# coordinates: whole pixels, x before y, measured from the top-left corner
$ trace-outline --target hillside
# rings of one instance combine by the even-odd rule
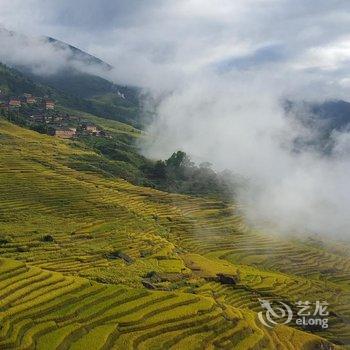
[[[295,147],[297,151],[304,149],[311,149],[325,155],[331,155],[334,149],[335,143],[335,139],[334,137],[337,133],[349,130],[350,122],[350,103],[342,100],[327,100],[322,102],[298,101],[285,101],[285,111],[287,112],[287,116],[291,117],[308,131],[303,134],[300,134],[295,141]]]
[[[70,53],[70,59],[80,61],[88,65],[97,65],[101,66],[101,68],[107,71],[113,68],[112,67],[111,65],[96,57],[83,51],[76,47],[68,44],[64,42],[51,37],[44,37],[44,40],[46,40],[51,44],[58,50],[67,51]]]
[[[349,245],[343,242],[330,245],[318,239],[290,239],[272,234],[255,231],[246,226],[239,214],[238,207],[215,200],[169,193],[135,185],[120,179],[108,176],[88,166],[84,169],[73,166],[72,160],[80,158],[89,166],[89,159],[98,157],[105,162],[105,157],[79,141],[62,140],[23,129],[0,118],[0,254],[0,312],[1,318],[0,349],[171,349],[194,349],[198,347],[212,349],[335,349],[337,344],[350,346],[349,310],[350,294],[350,272]],[[263,326],[257,319],[257,312],[261,310],[259,299],[277,299],[293,304],[299,300],[327,300],[330,304],[330,327],[326,329],[312,328],[302,329],[295,326],[278,326],[272,329]],[[110,128],[122,132],[133,132],[121,124],[108,121]],[[229,282],[219,278],[224,275]]]
[[[53,90],[45,86],[36,83],[19,72],[4,65],[0,62],[0,89],[2,94],[7,94],[15,96],[20,95],[29,91],[36,95],[51,95],[55,92]]]
[[[75,69],[64,69],[59,71],[59,73],[45,76],[36,75],[26,69],[21,69],[21,72],[35,82],[49,87],[55,90],[59,95],[59,101],[68,107],[76,109],[110,119],[117,120],[138,126],[141,124],[141,116],[139,96],[139,90],[135,88],[120,86],[98,76],[82,72]]]
[[[4,62],[13,69],[1,65],[0,86],[6,87],[5,91],[9,91],[18,94],[30,91],[34,93],[38,91],[38,86],[44,87],[47,92],[65,106],[103,117],[129,123],[137,126],[141,126],[140,90],[134,87],[115,84],[101,77],[106,75],[110,76],[112,67],[98,58],[91,55],[73,46],[52,38],[45,37],[35,38],[7,30],[0,26],[0,40],[6,48],[0,55],[0,62]],[[62,65],[56,69],[42,73],[39,68],[47,63],[51,68],[51,61],[47,61],[45,55],[38,57],[34,61],[24,62],[12,59],[16,55],[11,52],[11,47],[25,55],[28,50],[47,51],[52,54],[51,60],[57,59]],[[13,84],[13,80],[17,80],[17,84]],[[100,72],[95,74],[91,71]]]
[[[210,163],[194,164],[183,151],[178,150],[166,160],[149,160],[140,153],[138,139],[146,136],[141,130],[131,125],[136,124],[137,117],[128,123],[118,122],[114,120],[117,116],[111,114],[112,118],[104,118],[84,111],[94,111],[90,104],[83,100],[63,94],[58,91],[43,84],[36,83],[16,70],[0,64],[0,115],[12,122],[23,127],[52,136],[59,132],[64,137],[77,139],[91,149],[105,157],[101,158],[95,155],[85,155],[72,157],[70,165],[76,169],[90,169],[108,176],[122,178],[133,183],[172,192],[218,198],[229,202],[233,196],[233,188],[237,181],[232,174],[228,172],[216,173],[211,167]],[[113,109],[115,95],[109,94],[102,97],[103,103]],[[87,125],[92,128],[89,133],[86,129]],[[11,107],[10,102],[17,105]],[[50,106],[46,106],[47,101]]]

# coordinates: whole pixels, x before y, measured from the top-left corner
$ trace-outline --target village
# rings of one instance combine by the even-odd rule
[[[30,128],[52,136],[66,139],[90,135],[101,137],[110,138],[109,134],[89,121],[82,119],[82,117],[63,112],[56,108],[56,103],[52,98],[35,96],[30,93],[25,93],[18,97],[8,96],[0,91],[0,111],[10,119],[14,116],[17,116],[17,120],[21,118],[22,123]]]

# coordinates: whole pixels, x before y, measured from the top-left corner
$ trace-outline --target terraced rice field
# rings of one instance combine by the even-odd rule
[[[1,290],[1,313],[2,325],[0,335],[0,349],[124,349],[128,348],[147,349],[184,349],[196,347],[201,348],[235,348],[239,349],[254,348],[272,348],[277,344],[282,349],[291,348],[277,339],[286,336],[289,340],[306,347],[320,344],[323,340],[311,335],[305,336],[302,332],[284,327],[269,331],[260,329],[256,324],[253,313],[230,307],[222,308],[214,299],[188,293],[157,291],[152,292],[140,289],[133,289],[119,285],[109,285],[92,282],[86,279],[68,276],[53,272],[49,272],[14,260],[0,259],[1,272],[0,276]]]
[[[253,230],[246,226],[236,207],[212,200],[166,193],[148,188],[138,187],[120,179],[106,178],[96,172],[78,171],[71,167],[72,157],[88,155],[92,152],[73,142],[59,140],[16,127],[0,119],[0,349],[321,349],[350,348],[350,273],[349,244],[345,242],[329,243],[317,238],[289,238]],[[261,309],[259,299],[280,300],[293,304],[299,300],[327,300],[330,304],[330,327],[326,329],[301,329],[292,324],[271,329],[262,325],[256,315]],[[218,274],[237,276],[236,282],[228,284],[217,281]]]

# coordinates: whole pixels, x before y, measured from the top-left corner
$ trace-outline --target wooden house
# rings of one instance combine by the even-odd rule
[[[54,135],[57,137],[66,139],[74,137],[76,134],[76,129],[74,128],[62,128],[60,129],[56,129]]]
[[[44,102],[44,106],[46,110],[51,110],[55,109],[55,102],[52,100],[45,100]]]
[[[89,125],[89,124],[85,126],[85,130],[90,133],[97,133],[98,131],[98,130],[97,126],[93,125]]]
[[[27,96],[26,99],[26,103],[28,104],[32,104],[36,103],[36,98],[33,96]]]
[[[10,99],[9,103],[9,107],[14,108],[22,107],[21,106],[21,101],[18,99],[13,99],[15,98],[11,99]]]

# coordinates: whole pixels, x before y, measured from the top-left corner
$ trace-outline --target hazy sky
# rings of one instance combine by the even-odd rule
[[[307,130],[290,119],[286,118],[280,102],[285,98],[296,100],[339,98],[350,99],[350,2],[346,0],[165,0],[161,1],[69,0],[52,1],[28,0],[1,0],[0,22],[5,28],[31,35],[48,35],[79,47],[103,59],[115,67],[108,77],[116,82],[147,87],[159,102],[157,109],[158,116],[148,130],[153,136],[153,142],[143,146],[144,153],[154,158],[165,158],[178,149],[183,149],[196,159],[211,161],[217,169],[228,168],[250,180],[249,188],[239,189],[239,200],[245,204],[246,215],[250,222],[288,232],[319,233],[349,237],[350,227],[349,211],[350,207],[350,134],[348,130],[333,133],[331,137],[335,146],[331,158],[309,150],[296,154],[290,151],[293,139],[299,136],[312,137],[313,130]],[[17,46],[6,36],[1,38],[0,58],[6,62],[34,64],[43,73],[52,72],[61,65],[67,64],[66,53],[60,54],[35,40],[28,43],[20,38]]]
[[[325,78],[329,86],[333,84],[348,88],[350,84],[349,68],[350,48],[350,1],[334,0],[182,0],[123,1],[109,0],[64,0],[56,1],[34,0],[1,0],[0,23],[7,28],[28,34],[52,36],[70,43],[88,51],[117,66],[121,66],[120,79],[130,80],[145,86],[150,75],[160,74],[163,81],[165,73],[167,85],[182,79],[182,74],[192,74],[209,67],[218,67],[221,71],[231,69],[272,69],[276,66],[310,75],[314,79]]]

